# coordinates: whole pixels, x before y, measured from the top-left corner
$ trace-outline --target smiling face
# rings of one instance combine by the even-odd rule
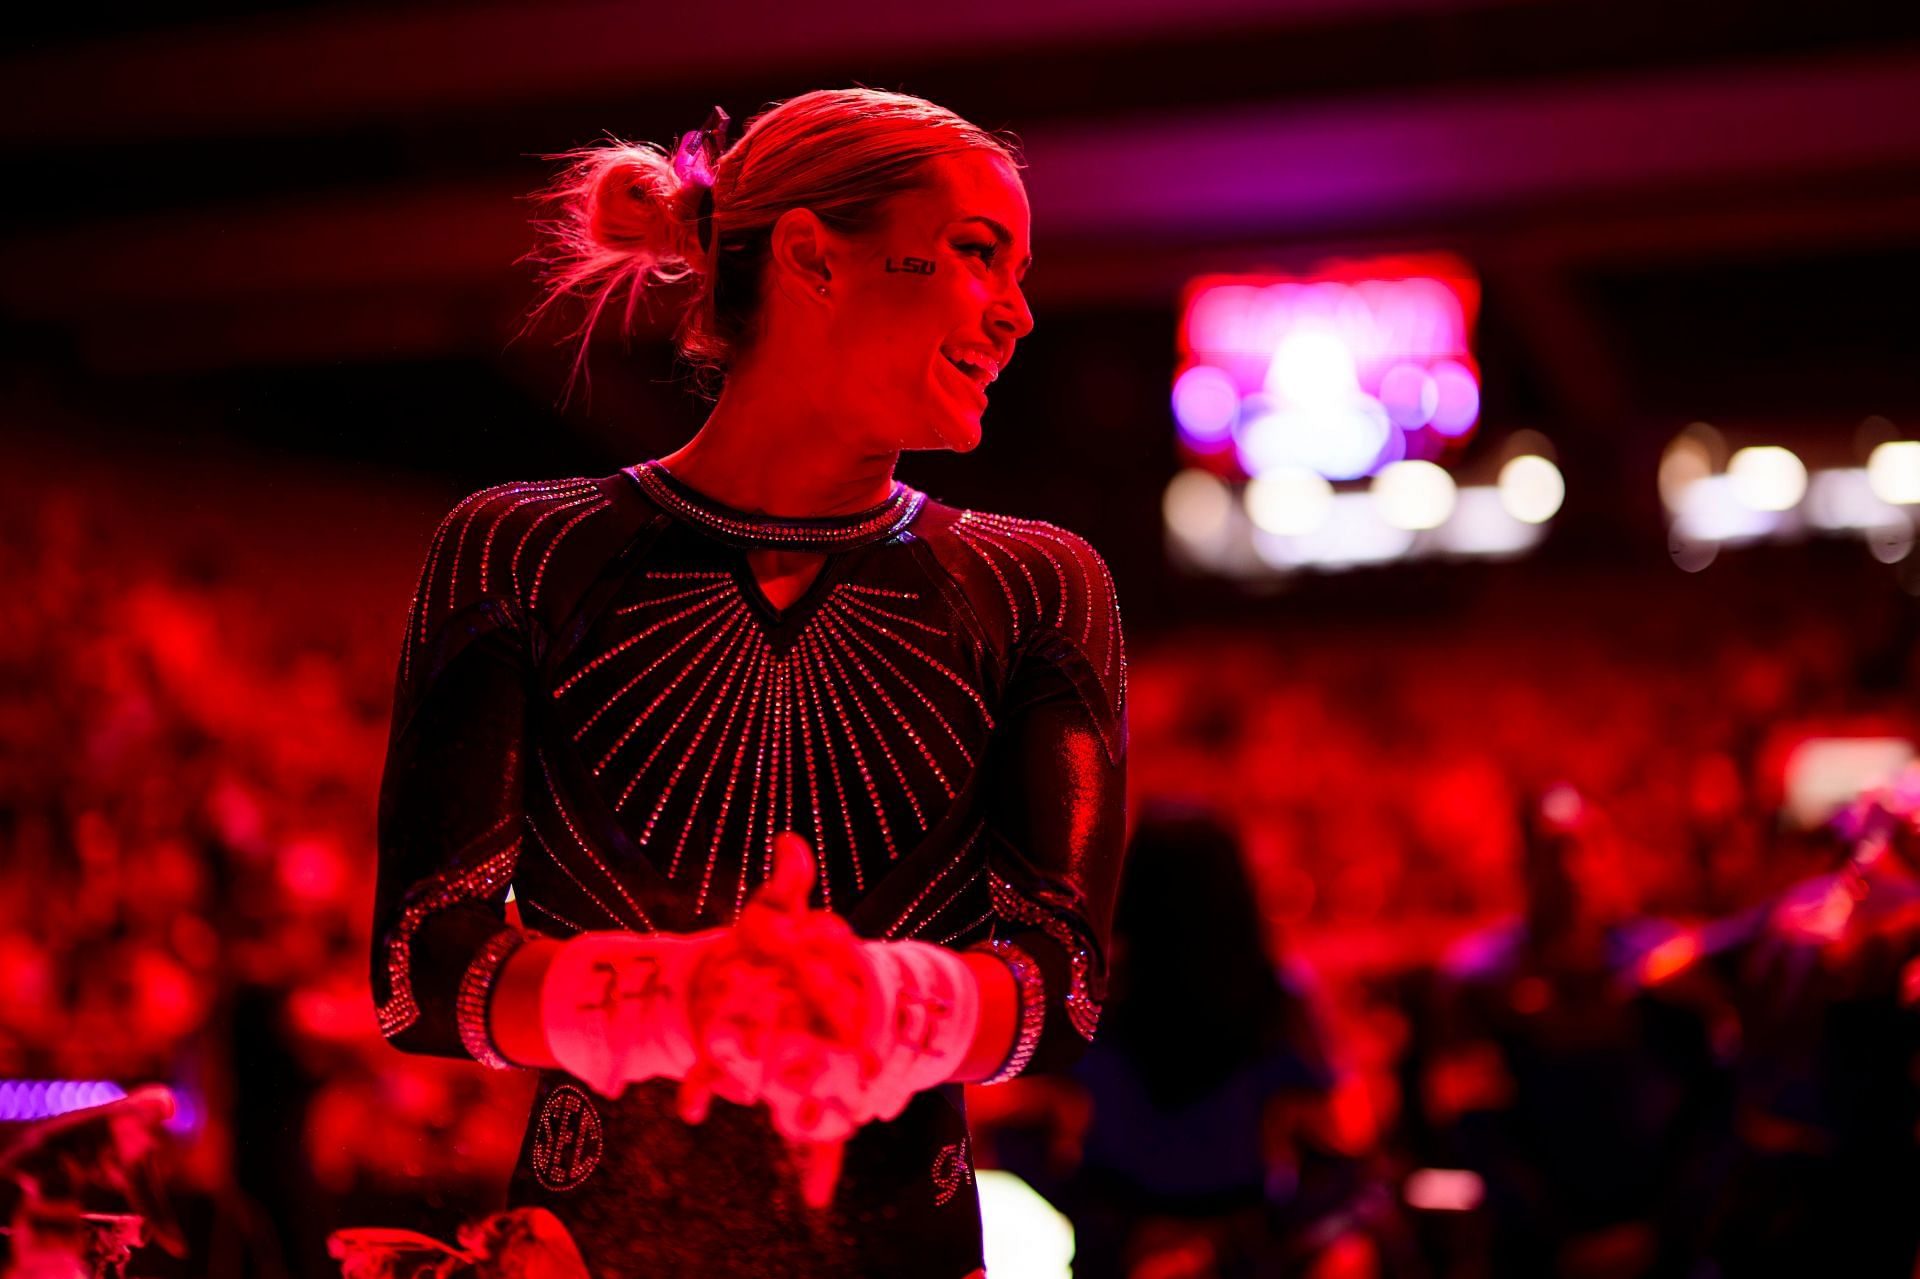
[[[979,442],[988,389],[1034,324],[1021,287],[1031,257],[1029,205],[1017,171],[1004,159],[987,152],[968,152],[931,161],[932,182],[893,199],[884,225],[870,235],[846,240],[831,282],[833,306],[826,339],[836,361],[850,373],[845,394],[848,421],[862,423],[882,448],[970,450]]]

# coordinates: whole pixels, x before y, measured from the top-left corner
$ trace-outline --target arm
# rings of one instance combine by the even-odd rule
[[[987,759],[982,797],[993,920],[988,951],[971,956],[997,963],[1009,973],[1017,996],[1009,1017],[995,1026],[983,1015],[980,1038],[996,1035],[1014,1047],[998,1077],[1010,1077],[1027,1069],[1060,1070],[1072,1062],[1092,1039],[1105,993],[1108,944],[1125,840],[1125,656],[1115,592],[1105,565],[1085,540],[1050,526],[983,516],[974,554],[1025,560],[1021,579],[1035,584],[1032,612],[1013,610],[1014,664]],[[1005,596],[1011,606],[1025,602],[1016,591]]]
[[[480,597],[434,624],[427,597],[437,580],[430,564],[415,605],[396,701],[379,811],[379,866],[375,899],[372,981],[382,1033],[403,1051],[471,1057],[492,1066],[507,1064],[486,1035],[486,1006],[499,971],[526,939],[506,923],[504,902],[522,843],[521,791],[527,664],[524,632],[510,601]]]
[[[1097,711],[1082,697],[1068,667],[1043,657],[1030,663],[1020,681],[1025,703],[1003,719],[1001,748],[991,791],[988,859],[997,953],[974,953],[1007,969],[1019,994],[1011,1022],[1018,1023],[1020,1003],[1039,1003],[1038,1026],[1022,1070],[1058,1071],[1071,1064],[1093,1038],[1105,992],[1107,952],[1124,843],[1125,755],[1110,755],[1097,723]]]
[[[1070,1063],[1092,1038],[1105,988],[1105,959],[1125,836],[1125,748],[1124,655],[1111,581],[1096,554],[1079,538],[1048,528],[1049,551],[1029,579],[1055,583],[1062,594],[1036,610],[1035,620],[1053,623],[1027,632],[1002,703],[982,794],[993,912],[992,939],[959,956],[979,1010],[964,1051],[944,1078],[958,1082],[999,1082],[1033,1068],[1058,1071]],[[868,943],[878,947],[926,945],[911,943]]]
[[[555,559],[561,541],[593,532],[596,546],[618,538],[625,525],[602,527],[613,505],[591,480],[502,485],[473,495],[457,505],[436,530],[408,617],[395,692],[392,729],[379,803],[379,863],[373,926],[372,983],[381,1029],[404,1051],[471,1057],[490,1065],[551,1065],[536,998],[559,945],[508,927],[503,905],[524,839],[523,789],[528,705],[542,586],[565,599],[598,562],[597,551]]]
[[[454,569],[430,560],[416,600],[395,703],[395,721],[381,794],[373,979],[381,1029],[403,1051],[470,1056],[488,1066],[562,1067],[608,1096],[637,1079],[684,1074],[693,1056],[683,1000],[692,966],[712,937],[591,933],[558,943],[508,926],[503,905],[526,830],[522,799],[532,644],[521,603],[505,591],[489,593],[473,562]],[[435,545],[458,556],[464,540],[448,530],[486,523],[488,496],[480,495],[450,517]],[[485,533],[464,539],[486,548]]]
[[[541,998],[544,984],[562,943],[537,937],[519,949],[504,965],[494,988],[489,1011],[490,1036],[502,1055],[511,1061],[535,1069],[551,1069],[558,1065],[542,1024]]]
[[[979,990],[979,1019],[970,1046],[950,1078],[952,1082],[975,1083],[987,1080],[1000,1071],[1012,1055],[1019,1026],[1019,994],[1011,967],[992,953],[973,951],[962,956]]]

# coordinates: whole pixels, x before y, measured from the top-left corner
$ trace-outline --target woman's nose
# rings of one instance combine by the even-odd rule
[[[1016,284],[1009,295],[996,309],[992,322],[994,329],[1016,340],[1023,338],[1032,332],[1035,326],[1034,317],[1021,288]]]

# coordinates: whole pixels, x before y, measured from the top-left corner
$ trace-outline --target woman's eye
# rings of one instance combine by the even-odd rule
[[[961,244],[956,247],[961,253],[976,255],[986,264],[991,265],[996,254],[998,246],[990,243],[981,243],[977,244]]]

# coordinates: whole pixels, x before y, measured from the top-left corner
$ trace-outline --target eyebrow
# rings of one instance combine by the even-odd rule
[[[981,215],[972,215],[959,220],[963,222],[979,222],[989,228],[1000,247],[1007,248],[1013,244],[1013,235],[1005,225],[992,218]],[[1030,253],[1020,265],[1019,274],[1023,276],[1032,265],[1033,259]]]

